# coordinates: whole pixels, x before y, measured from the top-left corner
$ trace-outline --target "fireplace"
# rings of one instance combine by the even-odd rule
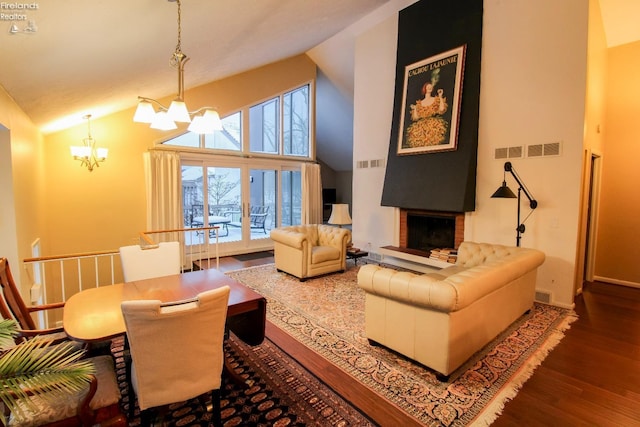
[[[432,249],[441,248],[457,248],[464,239],[464,213],[442,212],[407,209],[400,209],[399,245],[400,249],[428,257]]]

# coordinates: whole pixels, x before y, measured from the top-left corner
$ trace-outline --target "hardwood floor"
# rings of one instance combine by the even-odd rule
[[[640,426],[640,289],[594,282],[586,284],[582,295],[577,298],[575,311],[580,318],[572,324],[561,342],[536,370],[514,399],[507,403],[502,414],[492,426]],[[268,322],[267,336],[308,369],[381,426],[415,426],[420,425],[392,405],[381,399],[320,356],[308,349]],[[232,257],[220,258],[220,270],[227,271],[273,262],[273,256],[242,261]]]
[[[494,425],[499,426],[525,425],[530,426],[555,425],[640,426],[640,289],[595,282],[586,284],[583,294],[577,298],[575,310],[579,317],[572,325],[561,342],[549,355],[512,401],[507,403],[503,412]]]

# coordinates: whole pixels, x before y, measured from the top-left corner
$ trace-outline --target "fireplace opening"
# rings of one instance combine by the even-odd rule
[[[407,214],[407,248],[429,253],[432,249],[443,248],[453,248],[455,244],[456,222],[455,217],[449,216],[424,215]]]

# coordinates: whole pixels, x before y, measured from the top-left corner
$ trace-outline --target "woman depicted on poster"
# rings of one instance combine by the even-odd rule
[[[465,45],[459,47],[409,65],[405,67],[405,77],[402,104],[398,130],[398,154],[419,154],[428,152],[449,151],[456,150],[459,111],[462,88],[463,68]]]
[[[438,145],[444,143],[449,125],[448,121],[443,117],[448,108],[446,99],[443,95],[444,91],[440,88],[436,90],[436,96],[433,96],[433,91],[439,79],[439,68],[432,71],[430,82],[424,83],[421,90],[423,98],[410,105],[410,116],[413,123],[409,125],[406,131],[406,144],[407,148],[411,148]]]

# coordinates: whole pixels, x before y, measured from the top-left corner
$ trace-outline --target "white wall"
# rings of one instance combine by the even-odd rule
[[[527,221],[521,245],[541,249],[548,257],[538,273],[537,289],[552,293],[552,304],[571,306],[573,301],[580,190],[581,162],[585,105],[588,4],[582,0],[539,0],[534,2],[526,0],[484,0],[484,11],[476,210],[466,215],[465,240],[515,245],[516,205],[514,200],[489,198],[503,180],[503,160],[493,160],[494,148],[562,141],[562,156],[511,160],[514,167],[540,205]],[[385,169],[356,169],[357,161],[387,157],[392,116],[397,34],[397,14],[391,14],[386,20],[360,35],[356,43],[354,105],[353,237],[355,245],[366,248],[369,242],[374,252],[377,247],[396,243],[397,225],[395,209],[379,206]],[[514,191],[518,186],[508,177],[508,183]],[[523,218],[529,210],[523,201]]]

